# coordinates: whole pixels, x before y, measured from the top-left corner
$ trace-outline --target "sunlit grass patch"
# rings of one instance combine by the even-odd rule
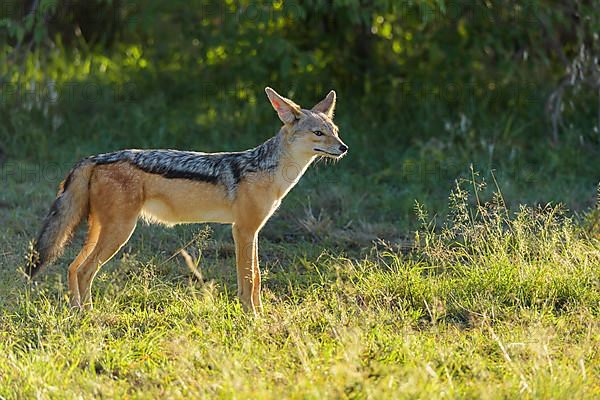
[[[600,245],[577,220],[559,206],[523,207],[511,212],[498,194],[488,195],[474,178],[458,184],[451,197],[449,217],[435,229],[420,207],[422,226],[410,251],[381,241],[365,251],[355,249],[319,252],[319,243],[331,240],[314,213],[306,212],[299,227],[313,233],[290,242],[262,239],[265,315],[255,319],[244,314],[236,298],[235,273],[227,239],[220,230],[196,232],[143,228],[125,253],[99,273],[94,288],[95,308],[86,314],[70,308],[62,276],[51,270],[33,287],[8,268],[2,269],[0,329],[0,394],[7,398],[97,396],[144,398],[152,397],[363,398],[433,398],[456,397],[595,398],[599,377],[599,318]],[[179,247],[175,233],[179,233],[203,275],[203,281],[193,276],[181,257],[170,257]],[[19,257],[5,256],[6,267],[23,264]]]

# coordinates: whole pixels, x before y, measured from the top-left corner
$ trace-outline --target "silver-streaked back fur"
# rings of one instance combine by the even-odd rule
[[[68,186],[72,172],[82,165],[89,163],[104,165],[119,162],[125,162],[148,173],[157,174],[169,179],[187,179],[222,185],[230,198],[234,197],[239,183],[251,173],[260,172],[273,172],[277,167],[283,152],[282,145],[282,132],[258,146],[249,150],[238,152],[207,153],[190,151],[170,150],[145,150],[131,149],[96,155],[85,158],[77,163],[67,178],[64,187]]]

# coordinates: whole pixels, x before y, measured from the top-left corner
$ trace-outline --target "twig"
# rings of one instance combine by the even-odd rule
[[[158,266],[162,266],[173,259],[180,253],[183,251],[185,251],[185,248],[189,247],[193,242],[197,240],[197,239],[195,236],[194,238],[181,247],[176,251],[169,257],[158,265]]]
[[[181,249],[180,252],[187,266],[195,277],[201,282],[205,282],[202,274],[200,270],[198,269],[191,256],[185,249]]]

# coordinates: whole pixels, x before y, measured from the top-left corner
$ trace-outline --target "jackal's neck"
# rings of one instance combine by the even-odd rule
[[[288,134],[285,127],[282,127],[278,134],[273,139],[277,142],[279,149],[278,153],[279,155],[278,166],[275,173],[277,177],[275,181],[283,197],[299,180],[315,158],[313,154],[306,153],[304,148],[295,145],[294,140]]]

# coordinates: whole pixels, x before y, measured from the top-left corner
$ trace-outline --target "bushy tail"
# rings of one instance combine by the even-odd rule
[[[59,192],[46,217],[42,228],[38,235],[37,239],[32,242],[27,259],[26,272],[29,277],[33,277],[46,266],[60,256],[65,246],[71,237],[73,232],[82,219],[89,211],[89,196],[88,189],[90,177],[93,167],[93,163],[85,162],[74,167],[61,185]]]

